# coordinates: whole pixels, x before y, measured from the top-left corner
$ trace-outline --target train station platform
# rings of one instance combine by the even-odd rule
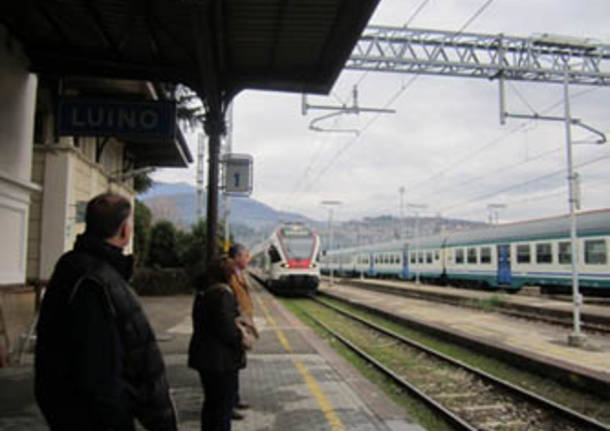
[[[571,296],[566,295],[556,296],[540,295],[529,291],[527,287],[520,293],[508,293],[501,291],[495,291],[468,289],[462,289],[453,287],[422,284],[398,280],[370,279],[356,279],[347,279],[348,283],[357,285],[362,287],[381,290],[390,293],[399,293],[408,296],[427,298],[455,303],[472,304],[477,302],[493,304],[497,306],[511,310],[533,312],[559,318],[572,318],[572,307]],[[584,298],[585,302],[582,306],[581,313],[584,322],[598,325],[610,326],[610,298]]]
[[[610,386],[610,336],[602,334],[589,334],[586,347],[576,348],[568,345],[567,340],[569,329],[555,325],[512,317],[503,314],[446,304],[439,302],[396,295],[391,293],[362,288],[340,282],[331,285],[324,281],[320,287],[320,291],[328,295],[344,299],[356,305],[360,304],[388,315],[396,316],[421,328],[427,328],[438,334],[446,334],[450,339],[471,340],[469,346],[486,347],[490,350],[505,352],[507,357],[528,359],[539,364],[546,364],[557,369],[601,383],[606,391]]]
[[[422,431],[421,427],[409,421],[403,408],[397,406],[293,315],[281,306],[275,298],[265,291],[254,287],[255,318],[262,337],[248,357],[248,365],[241,375],[241,393],[244,400],[251,404],[251,409],[245,411],[245,420],[232,422],[235,431],[273,430],[349,430]],[[177,407],[181,430],[200,430],[199,416],[203,396],[197,373],[186,366],[188,342],[190,338],[192,296],[181,296],[141,298],[159,339],[159,343],[165,359],[173,397]],[[22,430],[35,431],[48,429],[34,401],[32,390],[33,382],[32,359],[30,354],[23,365],[0,369],[0,431]]]

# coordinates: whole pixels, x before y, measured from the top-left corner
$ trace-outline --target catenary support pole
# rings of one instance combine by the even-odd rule
[[[578,272],[579,256],[576,219],[575,213],[576,207],[575,176],[573,166],[572,144],[571,133],[571,118],[569,94],[569,66],[567,63],[565,67],[564,86],[564,110],[565,122],[566,144],[567,166],[568,192],[568,199],[570,218],[570,248],[572,283],[573,305],[573,333],[568,336],[569,345],[580,346],[584,343],[585,338],[581,331],[581,310],[582,298],[579,291],[579,276]]]

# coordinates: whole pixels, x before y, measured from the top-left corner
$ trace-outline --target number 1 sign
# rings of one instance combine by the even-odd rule
[[[224,165],[224,182],[223,186],[225,193],[236,196],[247,196],[252,193],[253,183],[253,160],[251,156],[246,154],[228,154],[224,156],[222,161]]]

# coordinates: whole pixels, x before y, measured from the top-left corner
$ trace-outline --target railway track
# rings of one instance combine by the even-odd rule
[[[569,431],[574,430],[600,430],[609,431],[610,427],[592,418],[461,362],[325,301],[311,296],[310,301],[333,312],[335,318],[345,319],[351,329],[366,332],[362,339],[367,345],[363,346],[333,328],[333,323],[322,321],[303,309],[302,310],[312,321],[401,387],[439,413],[455,428],[461,430],[490,430],[494,431],[537,430]],[[399,362],[388,359],[381,361],[365,351],[372,344],[381,344],[392,349],[398,349]]]
[[[450,295],[441,295],[430,292],[417,291],[404,288],[381,285],[370,285],[351,280],[341,280],[341,284],[351,287],[390,294],[405,297],[428,301],[440,302],[445,304],[477,309],[484,309],[508,315],[513,317],[552,324],[568,328],[573,327],[572,314],[534,306],[525,306],[520,304],[498,303],[482,300],[478,301],[474,301]],[[593,317],[585,316],[584,321],[580,324],[583,329],[600,333],[610,334],[610,324],[605,321],[596,321]]]

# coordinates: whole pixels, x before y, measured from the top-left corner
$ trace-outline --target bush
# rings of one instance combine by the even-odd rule
[[[176,247],[177,239],[176,229],[172,223],[168,221],[159,221],[152,227],[148,252],[148,265],[153,267],[172,268],[179,265]]]
[[[147,261],[151,230],[151,219],[152,217],[150,209],[143,203],[137,199],[135,200],[134,219],[134,227],[133,248],[136,265],[141,266]]]
[[[138,295],[162,295],[189,294],[193,291],[191,279],[183,268],[136,268],[132,279],[131,284]]]

